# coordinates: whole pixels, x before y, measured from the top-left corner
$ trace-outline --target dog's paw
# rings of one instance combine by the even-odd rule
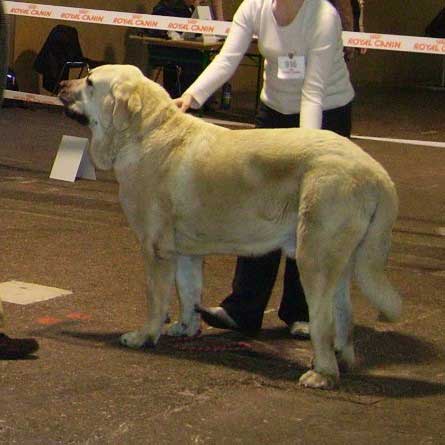
[[[299,378],[299,384],[304,387],[318,389],[331,389],[335,388],[338,384],[338,379],[336,376],[319,373],[313,370],[309,370]]]
[[[190,337],[194,336],[199,335],[200,331],[200,326],[199,322],[195,323],[188,324],[179,322],[176,322],[170,326],[167,332],[167,335],[172,336],[179,337],[186,336]]]
[[[139,331],[134,331],[124,334],[120,338],[120,343],[125,346],[134,349],[138,349],[144,346],[155,346],[159,338],[159,335],[155,337],[153,336],[148,336],[144,334]]]

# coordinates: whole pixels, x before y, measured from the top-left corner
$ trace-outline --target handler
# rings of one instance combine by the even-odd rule
[[[260,105],[255,124],[257,128],[284,128],[295,127],[328,129],[346,137],[351,135],[351,104],[354,94],[344,57],[342,39],[342,25],[336,9],[326,0],[244,0],[236,12],[226,41],[220,53],[199,77],[175,103],[183,111],[191,108],[199,108],[213,92],[230,79],[240,63],[254,36],[258,36],[258,48],[265,60]],[[217,308],[200,308],[203,321],[214,327],[254,332],[261,328],[264,311],[269,300],[279,267],[281,251],[275,251],[261,257],[238,257],[232,292]],[[285,271],[283,295],[278,315],[288,326],[292,336],[309,337],[309,314],[295,260],[287,258]]]
[[[14,359],[24,357],[38,350],[38,343],[33,339],[14,339],[9,337],[5,334],[2,331],[4,324],[4,313],[1,299],[0,302],[0,359],[10,358]],[[7,29],[6,18],[4,13],[3,2],[0,0],[0,80],[0,108],[2,102],[4,89],[6,81],[7,61]]]

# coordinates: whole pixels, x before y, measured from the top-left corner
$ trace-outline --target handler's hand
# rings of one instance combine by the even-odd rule
[[[180,97],[172,100],[175,104],[182,112],[186,112],[191,106],[193,101],[193,97],[190,94],[186,93]]]

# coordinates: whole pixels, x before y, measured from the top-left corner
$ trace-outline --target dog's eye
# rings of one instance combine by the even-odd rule
[[[89,77],[87,77],[86,82],[88,86],[92,87],[93,85],[93,83]]]

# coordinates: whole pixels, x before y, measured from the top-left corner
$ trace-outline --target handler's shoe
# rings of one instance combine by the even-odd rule
[[[18,339],[14,339],[9,337],[4,333],[0,333],[0,359],[17,359],[24,358],[29,355],[35,352],[40,348],[36,340],[31,338]]]
[[[291,336],[296,338],[303,339],[310,339],[309,324],[308,322],[297,321],[289,324],[289,331]]]
[[[210,326],[221,329],[240,330],[237,324],[228,314],[222,307],[215,307],[207,308],[200,306],[196,306],[195,310],[200,314],[203,321]]]

